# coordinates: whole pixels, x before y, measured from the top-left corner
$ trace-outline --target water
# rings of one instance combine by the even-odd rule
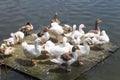
[[[50,20],[56,12],[58,12],[61,23],[66,23],[71,25],[75,24],[79,25],[79,24],[83,23],[88,27],[85,29],[86,33],[89,29],[93,29],[94,23],[97,18],[101,18],[103,21],[103,22],[100,27],[102,29],[106,30],[106,31],[110,38],[112,43],[119,44],[120,44],[120,20],[120,1],[118,0],[28,0],[0,0],[0,38],[1,42],[4,38],[8,38],[10,33],[12,32],[16,32],[22,25],[26,24],[26,22],[30,21],[34,25],[34,29],[36,30],[38,29],[40,30],[44,28],[42,27],[50,24]],[[119,70],[120,65],[119,63],[120,59],[120,55],[119,53],[120,51],[118,51],[112,56],[103,63],[101,64],[97,67],[90,71],[86,73],[84,78],[82,79],[85,80],[119,80],[120,78],[119,73],[120,75],[120,68]],[[27,80],[27,78],[22,75],[19,74],[15,72],[12,72],[11,75],[15,75],[14,77],[19,80],[23,79]],[[9,76],[9,80],[13,78],[13,76]],[[15,77],[19,76],[19,78],[17,78]],[[80,80],[81,80],[81,78],[77,79]]]

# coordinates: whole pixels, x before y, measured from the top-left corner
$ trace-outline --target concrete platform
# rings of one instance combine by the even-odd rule
[[[103,61],[108,57],[114,53],[119,49],[120,49],[120,47],[112,44],[111,43],[104,45],[103,46],[104,50],[100,50],[96,48],[91,48],[90,55],[82,60],[85,64],[82,66],[77,65],[77,63],[74,63],[72,66],[72,71],[70,72],[66,72],[59,67],[58,65],[53,63],[49,61],[50,59],[48,54],[48,58],[45,59],[43,55],[42,55],[38,58],[34,60],[37,62],[37,65],[34,66],[30,64],[30,62],[25,56],[23,53],[23,51],[21,47],[22,46],[18,44],[14,46],[16,47],[14,48],[16,48],[14,53],[8,58],[4,58],[3,55],[0,55],[0,63],[8,66],[12,68],[17,71],[21,72],[34,77],[38,79],[47,80],[73,80],[80,76],[82,74],[83,74],[88,71],[92,68],[96,66],[99,63]],[[33,39],[30,34],[30,36],[28,36],[24,39],[29,43],[33,43]]]

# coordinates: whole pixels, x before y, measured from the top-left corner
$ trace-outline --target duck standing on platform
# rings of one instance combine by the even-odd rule
[[[22,45],[21,43],[25,56],[31,59],[31,63],[34,64],[35,64],[35,61],[34,63],[33,58],[36,58],[40,56],[41,54],[42,49],[43,51],[43,46],[39,45],[39,41],[40,40],[36,39],[34,44],[32,45],[30,45],[26,42],[22,42]]]
[[[61,65],[67,72],[70,72],[71,70],[70,65],[71,67],[71,63],[72,65],[76,60],[77,59],[73,57],[73,54],[69,53],[66,53],[62,54],[59,58],[51,59],[50,61]],[[72,52],[76,52],[74,51],[79,50],[81,49],[77,46],[73,46],[72,48]]]
[[[75,60],[79,60],[78,59],[83,57],[89,55],[90,49],[90,48],[89,44],[93,44],[92,40],[90,38],[86,38],[83,42],[83,45],[79,45],[80,50],[73,49],[76,50],[72,53],[73,55]],[[83,62],[79,61],[79,64],[83,64]]]

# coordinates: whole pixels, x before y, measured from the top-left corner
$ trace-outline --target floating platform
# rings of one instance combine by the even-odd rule
[[[112,43],[106,44],[102,46],[104,49],[105,50],[100,50],[96,48],[93,48],[91,47],[90,55],[86,57],[82,60],[84,63],[84,65],[80,66],[81,65],[77,65],[77,63],[75,63],[71,66],[71,70],[73,71],[69,72],[65,72],[65,70],[63,70],[58,66],[60,65],[50,62],[50,58],[48,54],[48,58],[45,58],[44,55],[42,55],[38,58],[34,60],[37,62],[37,65],[34,66],[32,65],[31,64],[29,60],[28,60],[24,54],[20,44],[16,44],[15,47],[15,52],[7,58],[4,58],[3,55],[0,55],[0,63],[4,65],[8,66],[15,70],[31,76],[41,80],[73,80],[80,76],[81,75],[88,71],[92,68],[94,67],[99,63],[103,61],[112,54],[116,52],[120,47],[112,44],[110,44]],[[29,36],[25,37],[25,40],[30,44],[31,42],[32,44],[34,40],[30,34]]]

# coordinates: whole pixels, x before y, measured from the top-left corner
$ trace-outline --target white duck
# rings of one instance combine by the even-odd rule
[[[44,45],[44,47],[48,47],[46,48],[51,47],[56,45],[50,40],[48,40]]]
[[[63,27],[64,33],[65,34],[66,34],[72,31],[72,27],[70,25],[66,24],[65,23]]]
[[[35,40],[36,39],[41,37],[45,34],[41,32],[37,32],[39,33],[33,33],[32,36]]]
[[[25,56],[29,58],[30,58],[32,63],[35,64],[32,59],[35,58],[39,57],[41,54],[41,52],[43,48],[42,47],[44,46],[39,45],[38,41],[39,43],[39,41],[40,40],[36,39],[34,44],[32,45],[27,44],[27,42],[22,42],[22,45],[21,43]]]
[[[76,31],[72,34],[74,37],[78,37],[81,38],[84,34],[86,32],[82,31],[84,30],[82,29],[87,27],[83,24],[80,24],[79,26],[79,30],[74,30]]]
[[[15,46],[13,45],[17,42],[16,41],[15,37],[11,37],[7,39],[2,40],[6,43],[7,46]]]
[[[76,50],[76,51],[72,53],[74,57],[75,60],[79,59],[77,58],[79,57],[83,57],[89,55],[90,49],[89,43],[90,44],[92,44],[93,43],[91,39],[90,38],[86,38],[83,43],[83,45],[79,45],[80,50]],[[81,63],[81,62],[80,61],[80,63]],[[83,63],[82,62],[82,64],[83,64]]]
[[[0,47],[0,52],[3,53],[4,53],[4,52],[7,47],[8,46],[4,43],[2,43]]]
[[[66,34],[63,34],[67,37],[70,38],[75,32],[76,28],[76,24],[74,24],[72,28],[72,32],[70,32]]]
[[[48,33],[48,29],[47,26],[44,30],[44,32],[42,36],[37,38],[38,39],[43,43],[44,43],[49,40],[50,36],[49,31]]]
[[[72,55],[69,53],[65,53],[61,55],[62,57],[54,58],[56,59],[52,59],[49,61],[59,64],[66,63],[67,61],[68,65],[70,65],[77,59],[73,57],[72,59]],[[72,53],[76,51],[76,50],[80,50],[81,49],[77,46],[73,46],[72,49]],[[63,55],[67,56],[66,57],[65,56],[63,60],[63,56]],[[71,58],[70,59],[70,57],[71,57]],[[68,58],[69,58],[69,59],[68,60]],[[66,60],[65,61],[65,59],[66,59]]]
[[[81,41],[80,37],[77,37],[71,36],[69,43],[73,45],[78,45],[82,42]]]
[[[99,45],[109,43],[110,39],[109,39],[108,35],[107,35],[105,30],[103,30],[102,29],[101,34],[102,35],[98,36],[92,38],[94,44],[96,45],[101,44]]]
[[[7,47],[5,50],[4,55],[7,56],[13,53],[15,49],[14,47]]]
[[[3,43],[2,43],[0,47],[0,52],[6,57],[13,53],[15,49],[14,47],[7,47],[7,45]]]
[[[17,40],[15,40],[17,44],[18,43],[22,42],[23,38],[24,40],[24,33],[20,31],[18,31],[14,33],[9,34],[13,37],[15,37],[13,38]]]
[[[86,27],[84,24],[80,24],[79,26],[79,30],[76,30],[76,25],[74,23],[73,27],[73,31],[69,33],[65,34],[63,34],[67,37],[72,37],[70,36],[77,37],[81,38],[84,34],[85,32],[84,33],[83,28],[87,28]]]
[[[69,66],[75,62],[77,60],[72,56],[73,55],[69,53],[66,53],[62,54],[59,58],[51,59],[50,61],[61,65],[65,63],[67,65],[65,67],[66,71],[71,71],[71,69],[69,69]],[[79,50],[81,49],[77,46],[73,46],[72,48],[72,52],[76,52],[74,51]]]
[[[48,31],[48,30],[47,26],[44,30],[44,33],[41,38],[45,40],[45,43],[48,39],[49,41],[50,35]]]
[[[62,29],[62,25],[61,27],[57,22],[53,22],[52,24],[51,22],[51,28],[49,29],[52,34],[53,35],[57,38],[55,39],[58,39],[58,36],[63,34],[64,32],[63,27]]]
[[[63,43],[59,45],[49,47],[45,47],[45,50],[48,51],[49,54],[54,57],[58,58],[59,57],[64,53],[68,53],[70,51],[70,47],[71,48],[69,43],[66,43],[66,40],[64,36],[63,41]],[[65,40],[65,41],[64,42],[64,40]]]

